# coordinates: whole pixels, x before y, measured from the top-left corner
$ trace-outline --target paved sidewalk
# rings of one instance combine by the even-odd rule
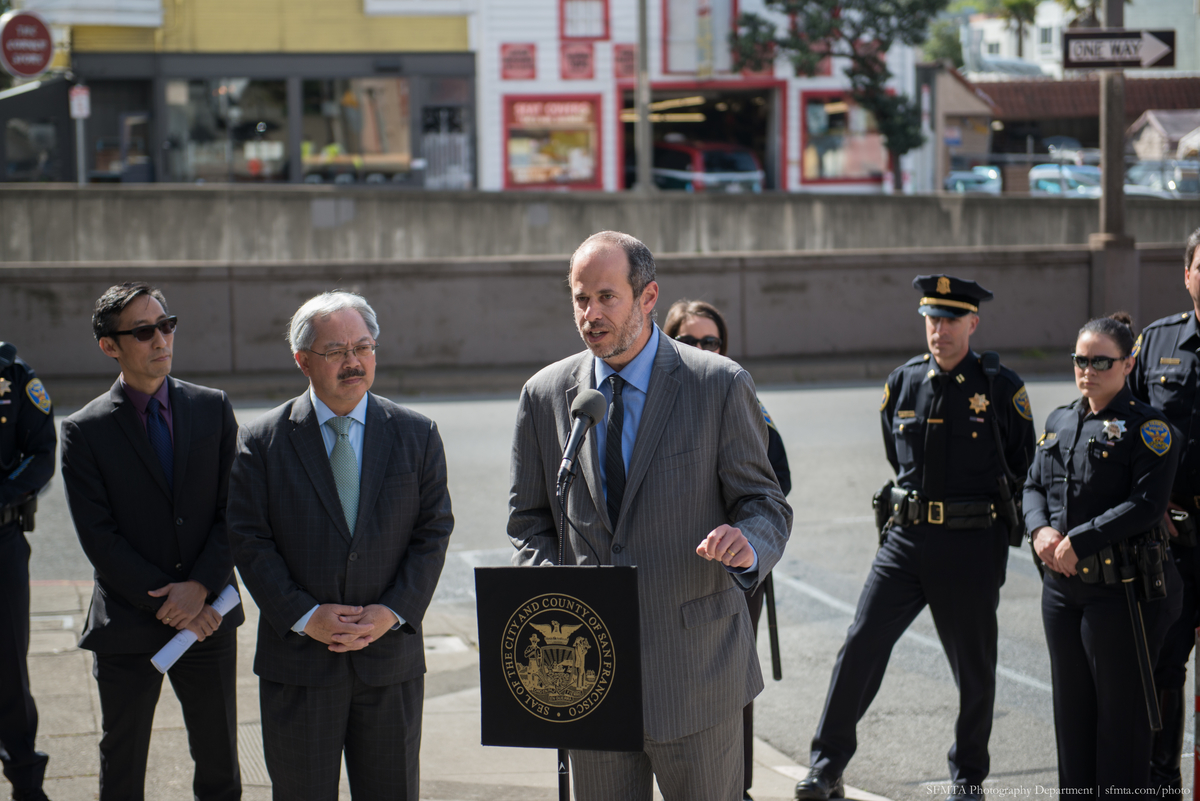
[[[480,746],[478,670],[474,608],[467,604],[441,603],[432,606],[424,622],[428,668],[423,728],[421,801],[554,801],[558,798],[554,751]],[[97,796],[100,716],[90,654],[75,647],[86,616],[92,589],[90,582],[36,582],[32,585],[30,673],[40,716],[38,747],[51,755],[45,790],[52,801],[93,801]],[[251,668],[259,612],[246,592],[244,599],[247,622],[239,630],[238,698],[240,760],[246,801],[267,801],[272,796],[262,753],[257,680]],[[165,690],[157,710],[147,774],[147,798],[156,801],[190,801],[192,769],[181,713],[172,691]],[[756,741],[755,785],[752,792],[756,801],[790,801],[795,781],[807,771],[762,741]],[[887,800],[849,787],[848,797],[865,801]],[[351,799],[343,772],[341,799]],[[7,785],[0,780],[0,796],[7,796]]]

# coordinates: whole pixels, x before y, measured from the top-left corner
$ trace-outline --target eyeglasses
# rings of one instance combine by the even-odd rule
[[[709,335],[699,339],[688,335],[680,335],[675,337],[676,341],[686,345],[699,348],[706,351],[719,352],[722,345],[722,340],[718,337]]]
[[[140,342],[146,342],[152,339],[156,330],[162,333],[164,337],[173,334],[177,325],[177,316],[170,316],[156,323],[138,326],[128,330],[111,332],[108,336],[130,335]]]
[[[357,360],[364,360],[375,353],[378,344],[373,343],[369,344],[360,345],[350,348],[343,348],[333,349],[323,353],[311,349],[307,349],[312,353],[323,357],[328,363],[333,364],[338,363],[346,359],[352,353]]]
[[[1095,356],[1090,358],[1072,353],[1071,357],[1076,367],[1081,371],[1086,370],[1089,365],[1097,372],[1104,372],[1108,370],[1113,366],[1115,362],[1124,360],[1126,357]]]

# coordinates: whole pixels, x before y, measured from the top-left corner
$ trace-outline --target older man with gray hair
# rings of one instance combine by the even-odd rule
[[[275,799],[336,801],[343,754],[354,798],[414,801],[418,799],[420,731],[425,666],[420,624],[439,578],[453,524],[442,441],[433,421],[372,393],[379,328],[374,311],[360,295],[334,290],[308,300],[293,316],[288,336],[295,361],[309,381],[309,390],[240,429],[229,494],[229,529],[237,566],[261,613],[254,669],[259,676],[264,750]]]

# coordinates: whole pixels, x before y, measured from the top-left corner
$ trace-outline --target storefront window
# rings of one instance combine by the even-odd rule
[[[411,123],[409,80],[402,78],[357,78],[332,80],[307,80],[303,82],[303,124],[301,149],[304,179],[308,183],[402,183],[408,179],[412,163]]]
[[[5,129],[5,169],[3,179],[7,181],[56,181],[60,169],[56,129],[53,122],[13,118],[8,120]]]
[[[849,100],[844,94],[804,94],[802,102],[803,116],[803,180],[807,182],[881,180],[887,164],[888,156],[874,116]]]
[[[601,189],[600,150],[597,126],[600,102],[598,97],[547,97],[543,98],[505,98],[506,137],[506,183],[509,188],[523,188],[559,186],[586,189]]]
[[[171,81],[167,84],[168,126],[169,130],[167,168],[170,181],[287,181],[287,110],[285,81],[225,78],[209,80]]]

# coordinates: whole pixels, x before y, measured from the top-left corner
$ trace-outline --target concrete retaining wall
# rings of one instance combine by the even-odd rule
[[[580,350],[565,286],[566,259],[529,257],[518,259],[487,258],[389,262],[250,264],[178,263],[141,265],[34,263],[0,265],[0,337],[17,343],[22,353],[45,377],[113,376],[114,364],[99,352],[89,329],[92,304],[105,288],[120,281],[140,279],[159,284],[181,322],[176,338],[176,373],[242,376],[294,370],[283,335],[291,314],[308,296],[340,286],[363,293],[377,310],[382,328],[378,358],[381,370],[452,367],[485,369],[544,364]],[[663,255],[659,260],[660,315],[675,298],[687,297],[711,300],[727,313],[734,357],[743,361],[831,357],[854,360],[869,354],[912,354],[924,351],[924,337],[910,280],[917,273],[949,273],[976,279],[998,296],[984,307],[975,346],[1011,354],[1048,355],[1054,368],[1063,367],[1078,328],[1090,315],[1112,309],[1091,309],[1092,253],[1083,247],[1041,248],[843,251],[796,254],[749,253],[702,256]],[[1182,246],[1141,247],[1141,303],[1134,312],[1140,324],[1188,307],[1189,299],[1182,285]]]
[[[1083,244],[1098,227],[1098,201],[1048,198],[971,196],[793,195],[694,195],[667,192],[647,202],[622,195],[591,193],[414,193],[305,186],[276,187],[147,185],[74,187],[7,184],[0,187],[0,262],[188,261],[255,262],[387,260],[570,253],[588,234],[612,228],[640,237],[655,253],[699,253],[801,251],[853,248],[966,247]],[[1140,198],[1127,200],[1127,229],[1141,243],[1181,243],[1200,223],[1200,201],[1165,201]]]

